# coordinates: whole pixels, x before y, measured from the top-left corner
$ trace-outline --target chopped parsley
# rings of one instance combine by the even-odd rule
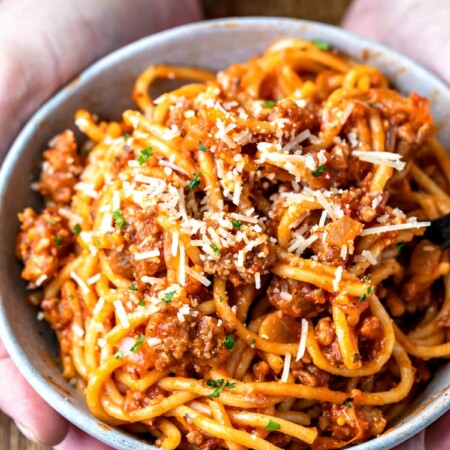
[[[227,348],[227,349],[232,351],[234,348],[236,342],[235,341],[234,337],[231,335],[227,335],[225,341],[222,342],[221,346]]]
[[[128,138],[129,140],[130,135],[127,133],[126,132],[123,136],[124,141],[127,142]]]
[[[397,251],[400,253],[405,246],[406,244],[406,242],[402,241],[403,242],[399,242],[396,246]]]
[[[119,359],[123,357],[123,352],[119,350],[119,351],[116,352],[114,356],[116,358],[114,359]]]
[[[326,51],[330,50],[331,47],[329,43],[323,40],[319,39],[315,39],[311,41],[316,47],[318,49],[322,51]]]
[[[253,340],[250,340],[249,344],[250,342],[250,345],[254,345],[256,343],[256,339],[251,339]]]
[[[205,152],[207,151],[207,147],[200,141],[198,141],[198,147],[197,147],[199,151]]]
[[[55,239],[55,243],[58,247],[59,246],[62,244],[62,238],[60,236],[56,236]]]
[[[163,295],[161,299],[164,303],[168,303],[172,302],[175,295],[177,291],[175,289],[174,291],[168,292],[167,292]]]
[[[211,244],[210,246],[213,251],[216,255],[220,255],[220,250],[218,246],[214,244]]]
[[[280,429],[281,428],[280,424],[270,419],[268,423],[264,428],[266,430],[271,431],[275,431]]]
[[[233,221],[232,219],[232,226],[237,229],[238,229],[244,224],[238,220],[234,219]]]
[[[115,223],[118,228],[122,228],[125,226],[126,222],[124,218],[120,209],[116,209],[118,210],[113,211],[113,216]]]
[[[361,355],[359,353],[355,353],[353,358],[353,362],[356,363],[361,361],[362,359]]]
[[[143,165],[147,160],[150,156],[153,156],[153,152],[152,147],[147,147],[143,149],[142,149],[139,156],[137,160],[140,165]]]
[[[138,291],[138,289],[135,283],[132,283],[129,287],[128,289],[132,291]]]
[[[321,165],[315,170],[310,173],[315,177],[317,177],[321,175],[325,172],[326,168],[324,165]]]
[[[364,275],[363,280],[365,281],[369,281],[370,283],[371,279],[371,276],[365,275]]]
[[[201,173],[194,173],[194,176],[192,180],[190,180],[186,187],[190,190],[192,190],[196,188],[200,183],[200,179]]]
[[[275,105],[275,102],[272,100],[263,100],[264,105],[268,108],[273,109]]]
[[[75,234],[75,235],[79,235],[82,230],[81,226],[79,224],[75,224],[77,225],[74,225],[73,230]]]
[[[49,221],[50,224],[52,225],[56,225],[57,221],[55,217],[54,219],[53,216]]]
[[[350,397],[346,399],[343,403],[343,406],[344,404],[347,408],[351,408],[354,406],[350,403],[353,401],[353,398]]]
[[[140,337],[136,342],[130,349],[131,352],[136,353],[139,348],[142,344],[144,342],[145,336],[142,332],[140,335]]]
[[[224,379],[214,380],[211,379],[206,381],[206,385],[210,387],[215,388],[213,392],[208,396],[211,398],[218,398],[220,395],[224,387],[227,388],[234,388],[237,384],[234,382],[225,381]]]
[[[359,301],[360,303],[366,300],[368,294],[369,295],[373,295],[374,293],[374,288],[371,286],[370,285],[367,289],[366,293],[363,293],[360,298]],[[369,281],[371,280],[370,277],[364,277],[365,280]]]
[[[142,299],[140,299],[139,302],[139,306],[144,307],[145,307],[146,304],[144,300]]]
[[[75,299],[75,296],[72,294],[71,295],[70,293],[69,298],[72,303]]]

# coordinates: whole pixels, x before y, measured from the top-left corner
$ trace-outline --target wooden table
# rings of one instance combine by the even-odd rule
[[[214,18],[234,16],[282,16],[296,18],[301,18],[334,24],[338,24],[351,0],[202,0],[204,10],[206,18]],[[3,450],[48,450],[49,448],[32,443],[25,438],[19,431],[11,420],[0,412],[0,448]]]

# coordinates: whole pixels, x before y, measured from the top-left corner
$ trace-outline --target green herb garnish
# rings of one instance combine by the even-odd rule
[[[318,49],[322,51],[326,51],[330,50],[331,47],[329,43],[323,40],[317,39],[315,39],[311,41],[316,47]]]
[[[374,294],[374,290],[372,286],[369,286],[367,290],[367,294],[371,295]]]
[[[144,300],[142,299],[140,299],[139,302],[139,306],[144,307],[145,307],[146,304]]]
[[[250,340],[249,344],[252,345],[254,345],[256,343],[256,339],[251,339],[253,340]]]
[[[49,221],[50,224],[52,225],[56,225],[57,221],[56,219],[52,217]]]
[[[138,288],[135,283],[132,283],[129,287],[128,289],[132,291],[138,291]]]
[[[192,190],[196,188],[200,183],[200,179],[201,173],[194,173],[194,176],[192,180],[188,183],[186,187],[190,190]]]
[[[75,224],[77,225],[74,225],[73,230],[75,235],[79,235],[82,230],[81,226],[79,224]]]
[[[367,297],[367,294],[365,293],[363,293],[360,298],[359,301],[361,303],[365,301]]]
[[[114,356],[116,358],[114,359],[119,359],[123,357],[123,352],[119,350],[119,351],[116,352]]]
[[[346,399],[343,403],[347,408],[351,408],[354,406],[351,403],[353,400],[354,399],[350,397]]]
[[[214,380],[211,379],[206,381],[206,385],[210,387],[215,388],[213,392],[208,396],[211,398],[218,398],[220,395],[224,387],[227,388],[234,388],[237,384],[234,382],[225,381],[224,379]]]
[[[244,224],[238,220],[234,219],[233,221],[232,219],[232,226],[237,229],[238,229]]]
[[[153,152],[152,147],[148,147],[143,149],[142,149],[139,156],[137,160],[140,165],[143,165],[147,160],[150,156],[153,156]]]
[[[203,145],[201,141],[198,141],[198,150],[204,152],[208,151],[207,150],[207,147],[204,145]]]
[[[130,135],[127,133],[126,132],[123,136],[124,141],[127,142],[128,138],[129,140]]]
[[[130,349],[131,352],[136,353],[137,351],[144,341],[145,337],[145,335],[141,333],[140,337],[136,342]]]
[[[270,419],[268,423],[264,428],[266,430],[271,431],[275,431],[280,429],[281,428],[280,424]]]
[[[317,177],[321,175],[325,172],[326,168],[324,165],[321,165],[315,170],[310,173],[315,177]]]
[[[125,226],[126,222],[124,218],[120,209],[116,209],[118,210],[113,211],[113,216],[115,223],[118,228],[122,228]]]
[[[227,335],[225,341],[222,342],[221,346],[227,348],[227,349],[232,351],[234,348],[235,344],[235,340],[233,336],[231,335]]]
[[[275,105],[275,102],[272,100],[263,100],[264,105],[268,108],[273,109]]]
[[[58,247],[59,246],[62,244],[62,238],[60,236],[56,236],[55,239],[55,243]]]
[[[405,246],[406,244],[406,242],[402,241],[403,242],[399,242],[396,246],[397,251],[400,253]]]
[[[220,255],[220,250],[218,246],[214,244],[211,244],[210,246],[213,251],[216,255]]]
[[[175,295],[177,291],[175,289],[174,291],[168,292],[167,292],[163,295],[161,299],[164,303],[168,303],[172,302]]]

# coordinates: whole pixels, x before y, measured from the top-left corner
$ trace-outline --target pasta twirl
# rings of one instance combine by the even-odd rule
[[[84,391],[92,415],[116,427],[132,424],[162,448],[239,449],[334,449],[358,443],[380,434],[432,373],[428,359],[450,357],[450,255],[421,237],[431,220],[449,211],[449,159],[436,138],[427,100],[415,94],[403,98],[376,68],[352,62],[324,42],[282,38],[260,55],[216,73],[185,67],[151,66],[139,76],[132,94],[139,110],[126,110],[118,121],[99,121],[93,113],[79,109],[74,122],[88,138],[80,146],[69,129],[54,137],[45,153],[38,187],[46,203],[40,214],[28,208],[20,215],[21,230],[17,240],[17,255],[25,263],[22,275],[32,289],[42,289],[41,310],[59,338],[63,373]],[[177,78],[186,84],[153,100],[147,92],[156,78]]]

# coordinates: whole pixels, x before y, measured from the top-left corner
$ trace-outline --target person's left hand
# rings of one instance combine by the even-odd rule
[[[128,2],[121,0],[65,0],[63,6],[61,0],[0,0],[0,122],[2,126],[2,136],[0,142],[0,161],[2,160],[14,138],[27,119],[44,101],[85,67],[105,54],[139,38],[166,28],[201,19],[201,13],[196,0],[135,0]],[[106,450],[110,448],[77,429],[58,414],[35,392],[15,367],[0,341],[0,409],[14,420],[24,435],[31,440],[49,446],[56,446],[56,450]]]

